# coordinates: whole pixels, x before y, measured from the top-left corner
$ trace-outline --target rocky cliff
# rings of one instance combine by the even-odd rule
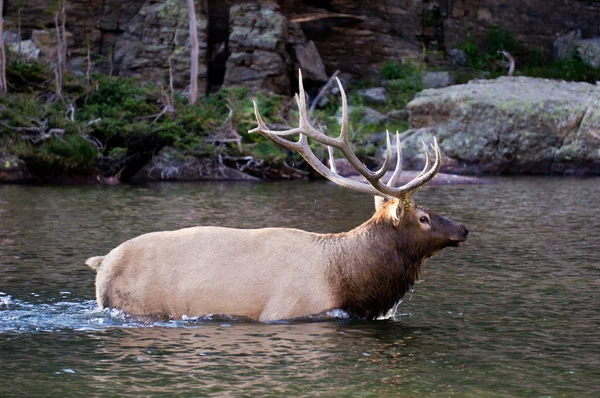
[[[254,88],[267,89],[280,93],[290,93],[295,85],[295,68],[316,66],[316,72],[308,79],[316,84],[337,69],[363,78],[373,75],[384,61],[391,59],[400,60],[406,57],[429,58],[433,62],[439,61],[439,51],[449,51],[463,41],[469,31],[474,43],[482,43],[490,26],[501,26],[515,34],[522,49],[537,48],[549,53],[555,35],[579,29],[584,37],[600,36],[600,2],[580,0],[391,0],[380,2],[367,2],[355,0],[283,0],[277,1],[196,0],[200,48],[198,76],[205,91],[217,89],[223,85],[244,84]],[[84,69],[89,42],[95,70],[128,76],[137,76],[154,81],[168,81],[169,58],[171,58],[176,88],[184,89],[188,82],[189,42],[186,9],[184,0],[67,0],[67,29],[71,36],[69,51],[72,69]],[[8,43],[18,41],[16,34],[20,25],[21,41],[45,36],[33,32],[46,31],[51,40],[54,27],[53,17],[48,0],[4,0]],[[51,56],[48,42],[38,44],[43,56]]]

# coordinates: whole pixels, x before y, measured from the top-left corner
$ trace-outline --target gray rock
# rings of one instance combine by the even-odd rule
[[[404,121],[408,120],[409,116],[409,112],[405,109],[400,109],[402,110],[392,110],[387,113],[387,117],[391,120],[400,121]]]
[[[4,43],[10,50],[12,52],[19,55],[27,59],[38,59],[40,56],[40,49],[33,40],[21,40],[16,33],[12,32],[9,30],[4,30],[3,35],[2,33]]]
[[[251,91],[268,90],[278,94],[289,95],[290,87],[289,71],[291,63],[289,55],[286,51],[287,21],[277,4],[272,2],[262,3],[244,3],[231,6],[230,11],[230,25],[229,46],[230,56],[227,61],[223,87],[239,86],[241,85],[249,87]]]
[[[294,51],[298,62],[298,66],[302,71],[303,78],[309,80],[320,82],[326,82],[328,79],[323,62],[317,49],[313,41],[309,41],[304,44],[296,44],[294,47]]]
[[[328,97],[324,96],[323,96],[318,100],[320,101],[316,104],[316,108],[319,109],[323,109],[330,101]]]
[[[424,88],[437,88],[446,87],[455,84],[455,78],[447,72],[426,72],[423,77],[423,84]]]
[[[13,154],[5,152],[0,152],[0,183],[7,182],[22,182],[33,181],[34,177],[27,168],[25,162]]]
[[[553,43],[552,52],[553,57],[557,59],[565,59],[578,54],[585,63],[592,67],[597,69],[600,68],[600,37],[584,39],[582,37],[581,31],[577,29],[566,34],[557,36],[557,37]]]
[[[583,62],[592,67],[593,68],[600,69],[600,36],[595,38],[576,40],[577,51]]]
[[[448,50],[447,54],[452,64],[458,67],[468,67],[469,65],[468,58],[466,54],[462,49],[457,48],[453,48],[449,50]]]
[[[389,99],[387,91],[384,87],[376,87],[372,88],[364,89],[357,92],[361,96],[365,103],[369,104],[378,105],[387,103]]]
[[[582,38],[581,31],[578,29],[567,33],[563,35],[558,35],[554,41],[552,47],[552,56],[556,59],[564,59],[574,55],[576,51],[577,47],[576,42]]]
[[[183,89],[189,85],[190,75],[190,46],[189,21],[184,3],[173,1],[154,1],[150,0],[145,2],[127,26],[124,33],[116,38],[114,46],[114,67],[121,76],[132,76],[151,81],[169,83],[169,60],[171,58],[174,88]],[[206,44],[208,40],[208,24],[207,17],[197,7],[198,21],[197,26],[199,46],[199,64],[198,73],[199,93],[206,92],[206,80],[208,73],[206,50]]]
[[[74,73],[78,75],[84,75],[86,72],[88,66],[87,62],[87,58],[81,57],[74,57],[69,60],[69,64],[70,70]]]
[[[367,107],[359,107],[349,106],[349,113],[351,120],[355,120],[358,126],[370,126],[379,125],[384,123],[388,121],[388,117],[382,114],[371,108]],[[337,113],[338,121],[341,125],[341,108]]]
[[[378,149],[384,151],[385,151],[385,148],[384,148],[386,140],[387,132],[375,132],[377,133],[372,133],[369,138],[369,142],[374,144],[379,147],[382,147]]]
[[[133,181],[161,180],[159,181],[186,181],[209,180],[236,180],[259,181],[259,179],[246,174],[238,170],[218,164],[217,160],[213,158],[200,158],[184,153],[177,149],[170,147],[165,147],[146,165],[133,177]]]
[[[437,137],[444,156],[443,170],[462,173],[513,174],[561,174],[600,175],[600,92],[596,86],[585,83],[576,83],[524,77],[501,77],[494,80],[480,80],[441,89],[423,90],[408,106],[412,129],[402,135],[404,162],[406,168],[418,168],[423,166],[424,158],[421,141],[430,142],[433,136]]]

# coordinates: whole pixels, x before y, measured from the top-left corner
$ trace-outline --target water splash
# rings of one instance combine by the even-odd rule
[[[235,322],[247,322],[247,319],[226,315],[211,315],[192,317],[185,315],[180,320],[160,320],[154,317],[133,316],[114,308],[99,309],[96,300],[84,300],[32,303],[13,298],[5,293],[0,293],[0,333],[15,332],[19,333],[36,332],[51,332],[65,330],[87,331],[100,330],[111,328],[133,328],[156,327],[183,328],[195,328],[210,325]]]

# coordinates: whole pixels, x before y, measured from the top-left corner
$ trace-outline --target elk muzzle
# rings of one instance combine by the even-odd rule
[[[449,246],[453,246],[457,247],[461,245],[462,243],[466,241],[469,235],[469,231],[467,227],[465,225],[453,222],[453,223],[458,224],[458,227],[456,231],[449,237],[450,242]]]

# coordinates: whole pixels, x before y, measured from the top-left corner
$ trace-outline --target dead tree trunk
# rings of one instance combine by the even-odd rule
[[[54,15],[55,28],[56,32],[56,64],[54,69],[55,75],[55,83],[56,85],[55,92],[58,97],[62,97],[63,72],[68,68],[67,59],[67,50],[66,27],[66,0],[59,1],[58,8]]]
[[[17,30],[18,46],[17,53],[19,57],[21,56],[22,44],[22,39],[21,41],[22,36],[21,31],[21,12],[22,8],[19,4],[18,11],[18,15]]]
[[[190,84],[189,104],[195,104],[198,94],[198,66],[199,48],[197,30],[197,21],[195,9],[194,0],[187,0],[189,19],[190,38],[191,50],[191,61]]]
[[[91,87],[91,73],[92,63],[91,56],[90,43],[90,39],[88,35],[87,42],[87,62],[86,77],[87,85]]]
[[[67,48],[66,25],[66,0],[62,0],[61,12],[62,26],[62,34],[60,42],[62,49],[62,71],[68,70]]]
[[[58,97],[62,97],[62,82],[63,72],[62,49],[62,43],[60,27],[59,20],[60,11],[56,11],[54,18],[56,34],[56,60],[54,69],[55,79],[55,93]]]
[[[0,95],[7,95],[6,66],[6,57],[3,39],[2,37],[3,33],[3,0],[0,0]]]

